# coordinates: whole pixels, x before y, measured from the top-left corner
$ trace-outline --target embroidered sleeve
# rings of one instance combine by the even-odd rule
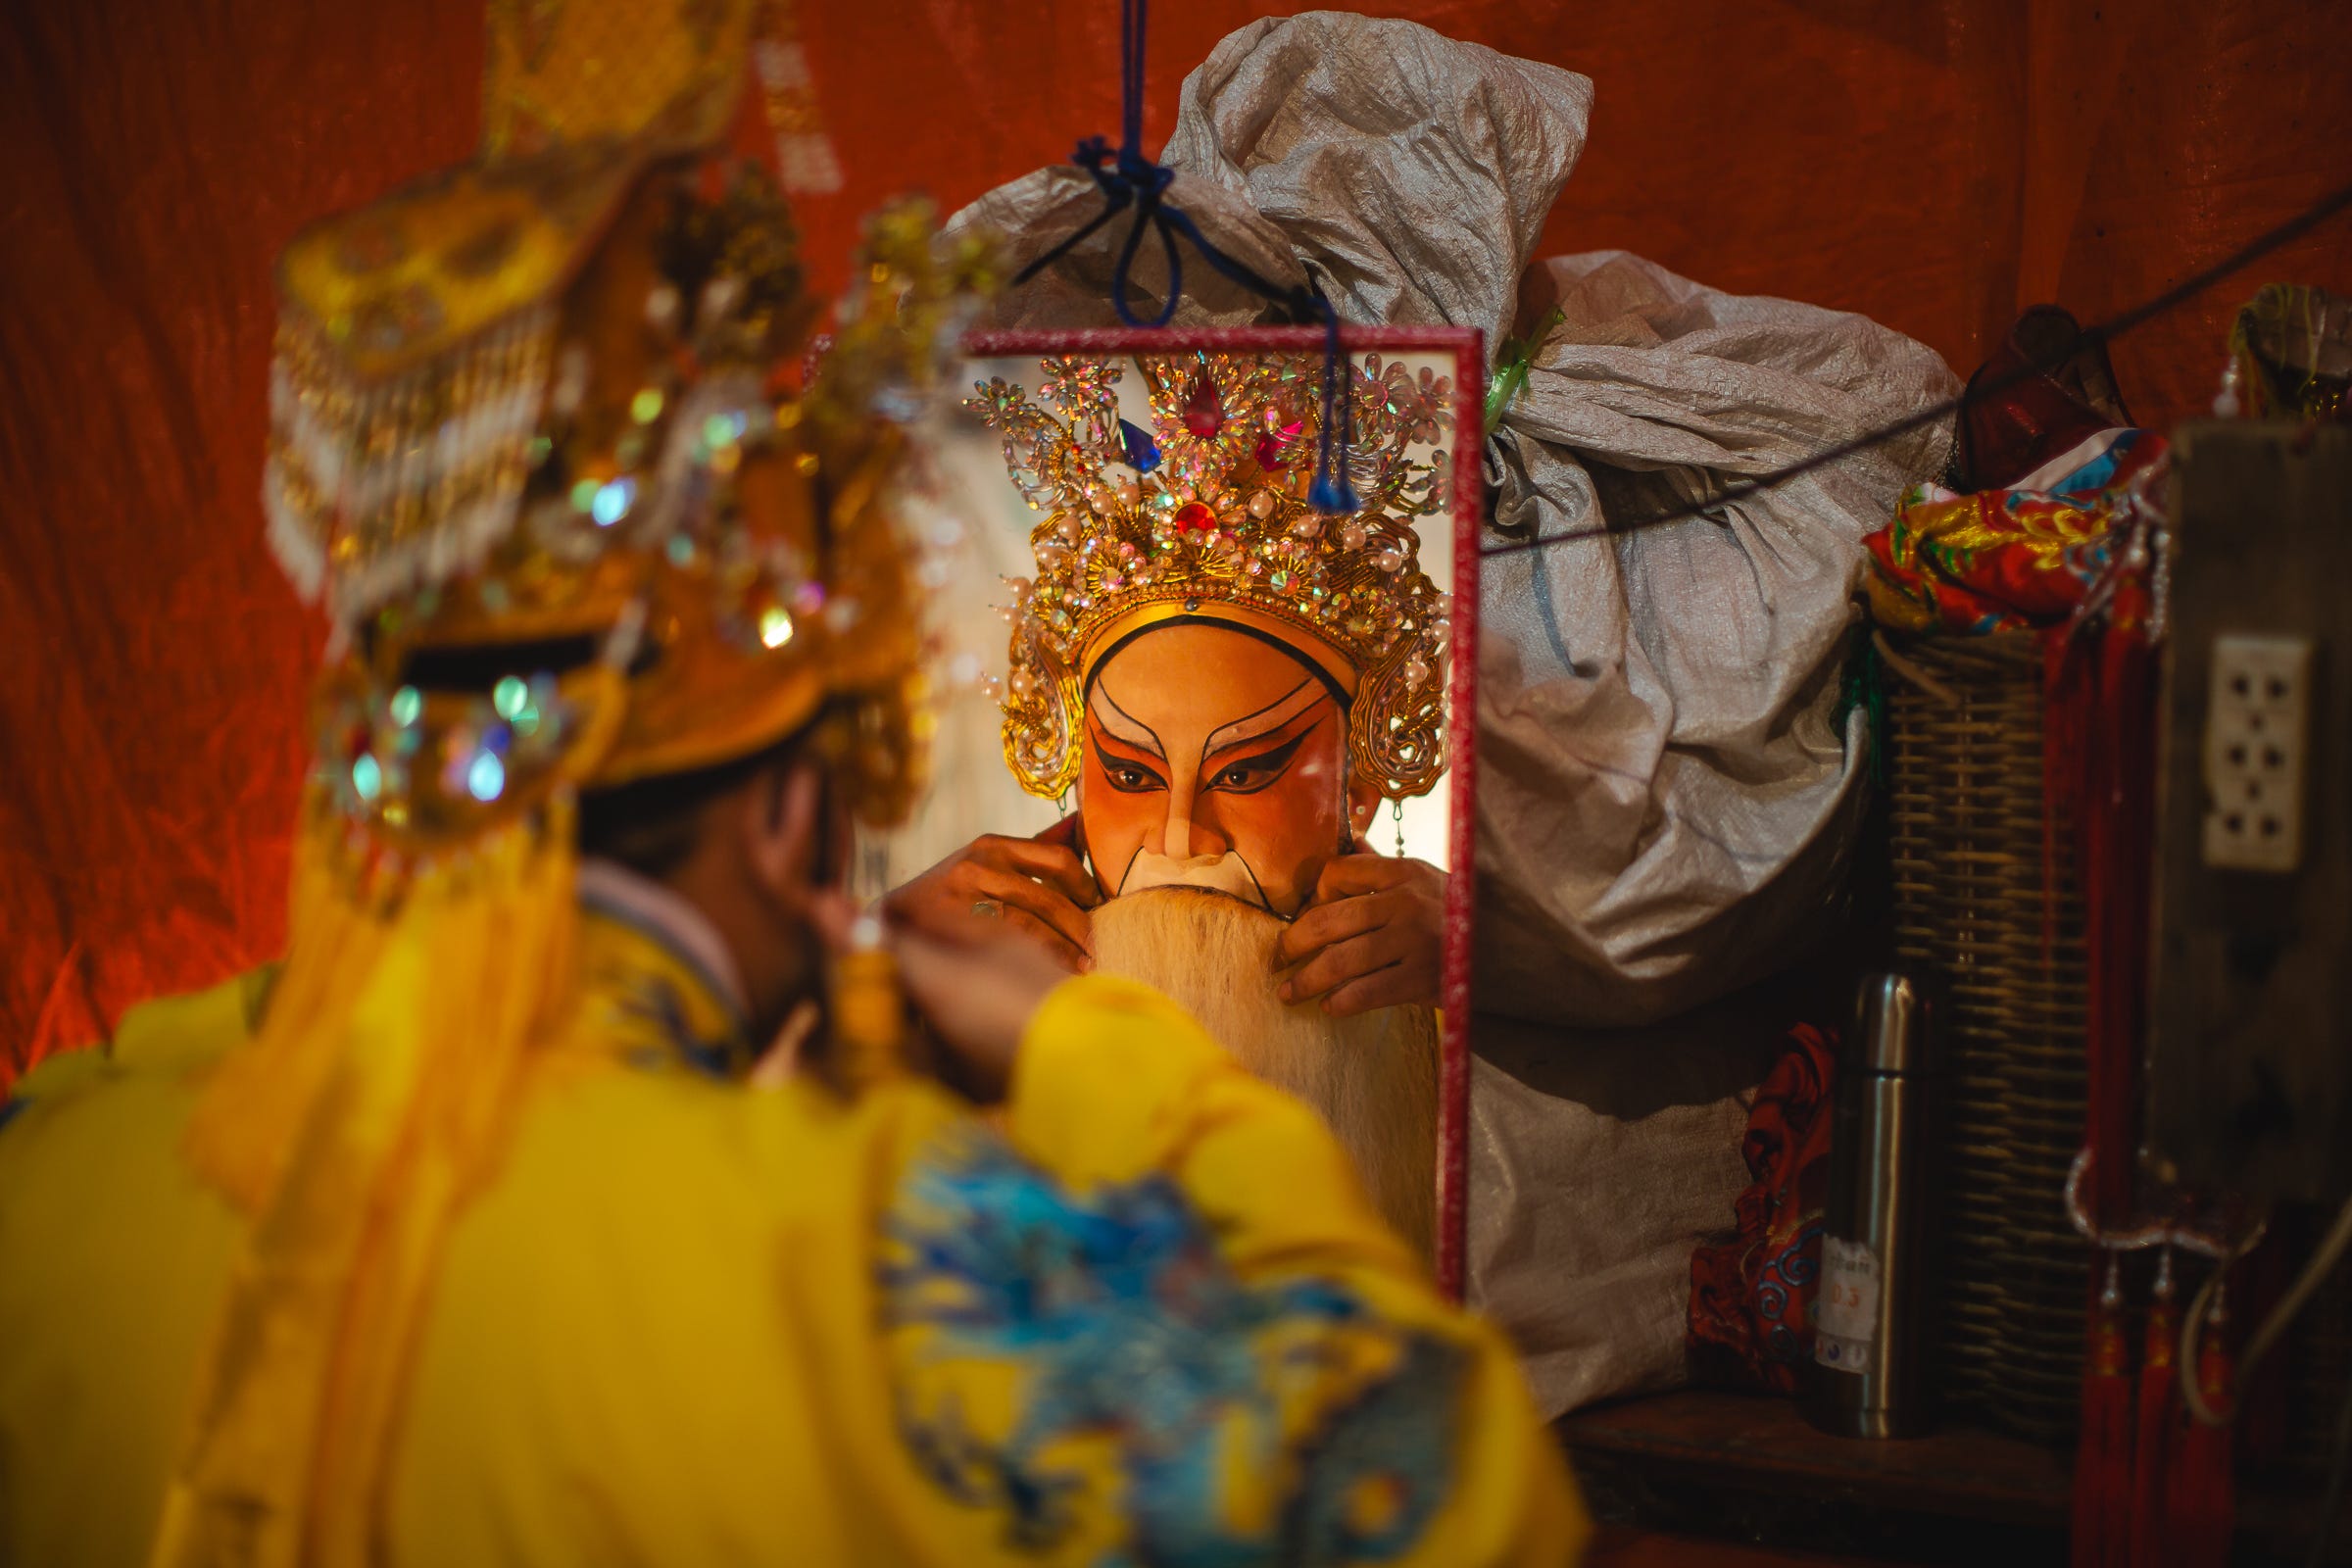
[[[1002,1135],[963,1123],[926,1143],[903,1168],[885,1215],[881,1296],[901,1431],[927,1478],[1007,1546],[1057,1564],[1246,1564],[1406,1561],[1457,1565],[1570,1561],[1589,1528],[1503,1338],[1439,1298],[1410,1249],[1379,1219],[1330,1132],[1304,1105],[1249,1076],[1165,997],[1127,983],[1089,976],[1064,983],[1041,1009],[1024,1042]]]
[[[1457,1347],[1383,1318],[1344,1283],[1307,1274],[1244,1284],[1221,1259],[1213,1240],[1173,1180],[1155,1175],[1075,1196],[988,1132],[964,1127],[934,1146],[908,1170],[890,1214],[881,1290],[902,1432],[926,1478],[956,1501],[983,1514],[1007,1546],[1057,1561],[1173,1564],[1314,1563],[1394,1560],[1416,1545],[1451,1486],[1464,1355]]]

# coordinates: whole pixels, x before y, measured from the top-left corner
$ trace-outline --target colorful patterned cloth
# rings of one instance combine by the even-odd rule
[[[999,1520],[1004,1541],[1044,1557],[1158,1563],[1391,1562],[1414,1550],[1456,1485],[1457,1404],[1469,1358],[1459,1348],[1392,1321],[1341,1280],[1294,1273],[1247,1283],[1235,1274],[1181,1187],[1163,1173],[1073,1193],[991,1132],[965,1126],[937,1141],[910,1169],[890,1211],[881,1278],[882,1316],[898,1379],[900,1429],[927,1478],[956,1503]],[[1123,1497],[1125,1540],[1104,1536],[1103,1496]],[[1304,1435],[1318,1458],[1301,1468],[1295,1452]]]
[[[2128,493],[2168,452],[2164,438],[2141,429],[2104,431],[2009,489],[1964,495],[1934,485],[1918,485],[1904,495],[1889,525],[1864,539],[1873,564],[1867,587],[1874,618],[1888,629],[1978,634],[2054,624],[2069,618],[2109,565],[2115,528],[2128,512]]]
[[[1741,1148],[1753,1181],[1736,1200],[1737,1235],[1725,1244],[1697,1249],[1692,1255],[1688,1340],[1694,1381],[1794,1394],[1813,1346],[1813,1303],[1819,1273],[1819,1250],[1828,1185],[1835,1073],[1834,1039],[1810,1025],[1790,1029],[1783,1054],[1758,1091]]]

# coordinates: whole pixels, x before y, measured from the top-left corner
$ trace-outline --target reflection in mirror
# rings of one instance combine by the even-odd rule
[[[1379,1207],[1426,1255],[1437,1255],[1440,1034],[1453,815],[1447,690],[1455,637],[1451,434],[1463,405],[1455,351],[1354,355],[1326,452],[1320,352],[1210,350],[1159,332],[1145,353],[1006,355],[965,363],[966,399],[935,451],[929,532],[938,547],[936,782],[906,827],[864,850],[865,890],[937,916],[997,920],[1080,965],[1167,991],[1251,1070],[1304,1097],[1331,1121]],[[1325,509],[1342,475],[1354,505]]]

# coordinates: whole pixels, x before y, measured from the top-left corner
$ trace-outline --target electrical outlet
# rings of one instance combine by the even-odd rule
[[[2203,824],[2203,859],[2214,868],[2281,873],[2297,870],[2303,858],[2305,772],[2314,652],[2307,638],[2231,634],[2214,639],[2204,751],[2207,810]]]
[[[2292,1200],[2335,1207],[2352,1194],[2352,1054],[2344,1041],[2352,1003],[2352,839],[2344,817],[2352,769],[2352,427],[2234,418],[2179,423],[2171,450],[2170,537],[2153,939],[2146,996],[2147,1152],[2191,1190],[2250,1203]]]

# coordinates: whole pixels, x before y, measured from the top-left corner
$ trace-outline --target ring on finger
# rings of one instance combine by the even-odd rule
[[[1002,918],[1004,909],[1002,902],[986,899],[974,901],[970,911],[976,916],[987,918]]]

